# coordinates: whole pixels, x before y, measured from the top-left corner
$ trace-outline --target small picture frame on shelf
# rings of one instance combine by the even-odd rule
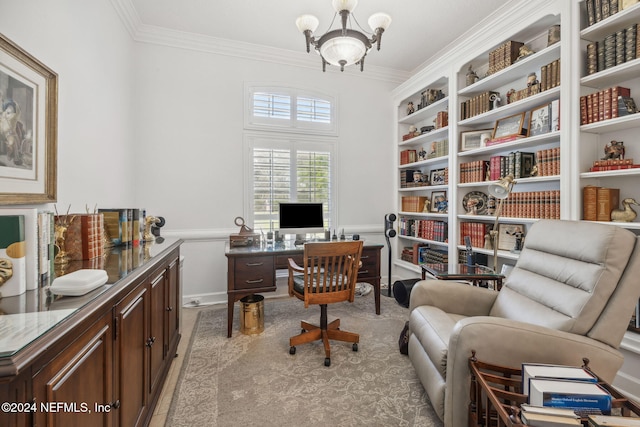
[[[444,168],[441,169],[432,170],[430,173],[429,183],[433,186],[438,185],[445,185],[446,183],[445,175],[446,171]]]
[[[519,251],[521,250],[525,234],[525,224],[503,224],[498,225],[498,250]]]
[[[447,195],[446,191],[433,191],[431,195],[431,202],[430,206],[431,212],[438,213],[448,213],[448,204]]]
[[[485,129],[481,130],[461,132],[460,138],[461,142],[461,151],[467,151],[483,147],[485,146],[486,140],[490,138],[491,136],[492,129]]]
[[[528,129],[529,131],[529,136],[534,136],[543,134],[551,132],[551,121],[550,112],[551,104],[545,104],[545,105],[537,107],[531,110],[529,125]]]
[[[525,120],[526,113],[523,112],[497,120],[493,133],[492,139],[514,137],[526,135]]]

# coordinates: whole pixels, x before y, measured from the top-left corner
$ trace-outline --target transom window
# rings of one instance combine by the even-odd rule
[[[245,127],[251,130],[245,134],[245,142],[248,146],[248,186],[247,190],[250,219],[255,229],[265,231],[278,229],[279,202],[323,202],[325,228],[329,229],[336,223],[335,216],[333,182],[335,158],[335,139],[326,136],[335,134],[335,102],[328,96],[290,88],[247,86],[246,99]]]

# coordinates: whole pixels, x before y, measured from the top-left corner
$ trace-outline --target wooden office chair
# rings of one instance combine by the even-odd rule
[[[308,243],[304,245],[304,267],[298,266],[293,259],[289,258],[289,273],[288,286],[290,296],[295,296],[304,302],[306,308],[311,304],[319,304],[321,309],[320,326],[314,325],[301,321],[302,333],[290,338],[290,354],[295,354],[297,345],[322,340],[324,344],[325,354],[325,366],[330,366],[330,347],[329,340],[337,340],[353,343],[352,348],[354,352],[358,350],[359,335],[355,333],[339,330],[341,320],[337,319],[328,324],[327,315],[327,304],[345,301],[353,302],[363,243],[362,241],[342,241],[342,242]]]

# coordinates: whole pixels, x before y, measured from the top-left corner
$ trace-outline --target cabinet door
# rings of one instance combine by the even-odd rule
[[[167,318],[167,337],[166,341],[167,351],[175,351],[179,337],[179,322],[180,308],[179,304],[181,304],[180,297],[180,287],[179,260],[177,257],[169,266],[167,273],[168,280],[167,289],[167,304],[166,308]],[[172,358],[175,354],[168,354],[168,358]]]
[[[83,334],[66,350],[33,377],[33,392],[38,411],[34,414],[37,426],[58,426],[62,427],[75,426],[101,425],[106,426],[112,425],[113,410],[113,392],[112,388],[113,372],[113,357],[112,313],[110,312]]]
[[[166,354],[165,347],[165,336],[166,330],[165,326],[166,310],[165,296],[166,292],[166,283],[165,270],[153,277],[150,286],[150,332],[146,344],[149,349],[150,354],[149,375],[150,380],[148,393],[151,394],[161,378]]]
[[[142,424],[148,403],[148,389],[149,379],[148,360],[149,348],[147,344],[149,336],[149,323],[148,319],[149,307],[149,292],[147,286],[139,286],[114,307],[117,325],[116,338],[116,386],[117,398],[121,403],[118,420],[121,427],[132,427]]]

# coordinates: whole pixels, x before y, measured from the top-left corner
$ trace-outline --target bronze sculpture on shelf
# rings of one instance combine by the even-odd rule
[[[605,158],[604,156],[601,160],[616,159],[624,159],[625,155],[625,149],[623,141],[617,141],[613,140],[604,147]]]
[[[160,217],[148,216],[145,219],[145,225],[144,234],[143,238],[145,242],[154,241],[155,237],[151,230],[153,226],[165,223]]]
[[[69,211],[71,206],[70,205],[65,216],[58,215],[56,207],[56,217],[54,229],[55,241],[55,245],[58,250],[54,258],[54,264],[59,265],[66,265],[69,261],[69,257],[66,248],[66,235],[68,228],[75,219],[76,215],[69,217]]]
[[[613,209],[611,213],[611,220],[614,222],[631,222],[635,220],[638,214],[632,209],[630,205],[640,206],[633,198],[626,198],[621,201],[624,208],[622,209]]]

